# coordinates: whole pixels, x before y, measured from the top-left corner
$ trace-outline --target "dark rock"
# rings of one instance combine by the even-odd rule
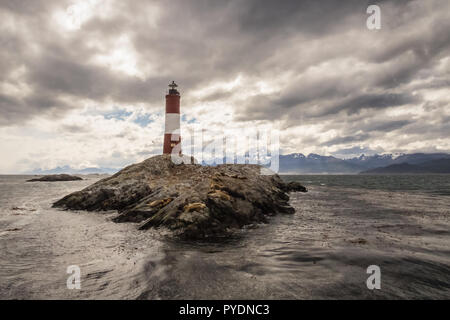
[[[191,157],[187,163],[174,164],[168,154],[150,158],[140,163],[129,166],[112,176],[101,180],[83,190],[75,192],[54,203],[54,207],[69,209],[97,211],[106,210],[118,210],[119,214],[113,221],[118,222],[139,222],[139,230],[163,226],[174,231],[175,235],[190,238],[201,238],[226,234],[233,228],[239,228],[253,223],[266,222],[266,216],[278,213],[292,213],[296,212],[288,203],[289,197],[286,191],[291,189],[276,175],[261,175],[261,166],[226,164],[213,167],[197,165]]]
[[[31,179],[26,181],[28,182],[32,182],[41,181],[45,182],[64,181],[68,181],[83,180],[83,179],[79,177],[66,174],[58,174],[56,175],[46,175],[42,177]]]
[[[350,239],[349,242],[356,244],[367,244],[367,240],[363,238],[357,238],[355,239]]]
[[[11,228],[4,230],[10,232],[16,231],[20,231],[22,229],[18,228]]]
[[[284,187],[283,186],[283,191],[288,192],[307,192],[307,188],[302,185],[298,182],[293,181],[293,182],[286,183]]]

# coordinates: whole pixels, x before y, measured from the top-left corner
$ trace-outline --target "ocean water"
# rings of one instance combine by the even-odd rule
[[[287,175],[282,177],[287,181],[300,181],[304,184],[318,186],[327,186],[353,188],[374,189],[378,190],[391,191],[416,192],[438,195],[446,195],[450,196],[450,175],[446,174],[439,175],[435,174],[433,175],[315,175],[291,176]]]
[[[78,190],[95,182],[102,177],[91,175],[82,181],[26,183],[27,176],[0,176],[0,299],[299,299],[450,299],[450,175],[416,176],[285,176],[285,180],[298,180],[308,187],[309,193],[291,193],[291,203],[296,209],[295,215],[281,215],[271,218],[270,222],[241,230],[226,240],[211,242],[183,242],[171,239],[165,230],[138,231],[133,223],[116,224],[110,221],[116,212],[99,213],[79,211],[63,211],[51,208],[52,202],[71,192]],[[375,264],[381,269],[381,289],[369,290],[366,285],[367,267]],[[68,277],[67,268],[72,265],[79,266],[81,271],[81,289],[67,289],[66,282]]]

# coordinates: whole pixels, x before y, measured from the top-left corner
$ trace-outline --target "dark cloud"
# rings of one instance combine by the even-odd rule
[[[348,111],[346,113],[355,113],[362,109],[367,108],[382,109],[395,106],[400,106],[411,103],[419,101],[419,99],[409,94],[400,94],[386,93],[384,94],[370,94],[362,95],[350,98],[342,103],[329,109],[325,111],[321,114],[326,115],[330,113],[336,113],[342,110]]]
[[[6,125],[18,118],[22,117],[23,106],[20,100],[16,99],[13,97],[7,96],[0,94],[0,111],[1,109],[0,125]]]
[[[410,120],[398,120],[396,121],[385,121],[381,123],[375,124],[374,126],[366,128],[367,131],[377,131],[388,132],[396,130],[404,127],[413,122]]]
[[[62,94],[95,100],[102,100],[106,98],[111,98],[119,102],[149,102],[152,98],[156,97],[155,91],[159,89],[158,94],[163,89],[156,86],[162,87],[161,83],[167,79],[155,78],[157,79],[149,78],[144,80],[134,77],[125,77],[98,66],[83,63],[69,59],[63,55],[56,55],[50,54],[37,61],[30,62],[29,82],[35,83],[37,89],[41,91],[52,92],[56,94]]]
[[[46,0],[24,0],[20,1],[10,0],[2,0],[0,3],[0,8],[9,12],[19,15],[38,15],[44,13],[48,13],[49,9],[55,6],[58,2],[63,5],[69,2],[62,0],[63,1]]]
[[[328,146],[337,145],[354,142],[361,142],[366,140],[370,137],[369,134],[356,134],[358,135],[346,136],[342,136],[334,138],[323,143],[321,144],[324,146]]]

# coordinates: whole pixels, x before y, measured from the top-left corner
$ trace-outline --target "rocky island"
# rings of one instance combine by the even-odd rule
[[[169,155],[159,155],[148,159],[140,163],[128,166],[114,175],[101,180],[86,188],[68,195],[54,203],[54,207],[66,209],[95,211],[118,210],[119,214],[114,218],[114,222],[132,222],[139,223],[139,229],[164,226],[173,231],[176,236],[194,239],[223,235],[233,230],[253,223],[266,222],[267,217],[279,213],[292,214],[296,211],[288,204],[290,190],[306,192],[306,188],[297,183],[284,183],[278,175],[261,175],[262,166],[256,165],[224,164],[213,167],[194,164],[193,158],[189,158],[191,163],[174,164]]]
[[[79,177],[66,174],[56,174],[54,175],[46,175],[39,178],[35,178],[27,180],[27,182],[46,182],[65,181],[72,181],[83,180],[83,179]]]

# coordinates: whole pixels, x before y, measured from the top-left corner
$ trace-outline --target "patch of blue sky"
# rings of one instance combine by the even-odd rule
[[[144,114],[140,114],[132,121],[142,127],[146,127],[149,124],[155,121],[151,118],[151,114],[147,113]]]
[[[193,123],[197,123],[197,119],[195,117],[188,120],[187,116],[184,113],[181,117],[181,121],[183,122],[187,122],[189,124]]]
[[[124,109],[118,109],[120,110],[116,110],[106,113],[104,113],[103,116],[104,118],[110,120],[110,119],[125,120],[132,115],[132,112],[129,112]]]

